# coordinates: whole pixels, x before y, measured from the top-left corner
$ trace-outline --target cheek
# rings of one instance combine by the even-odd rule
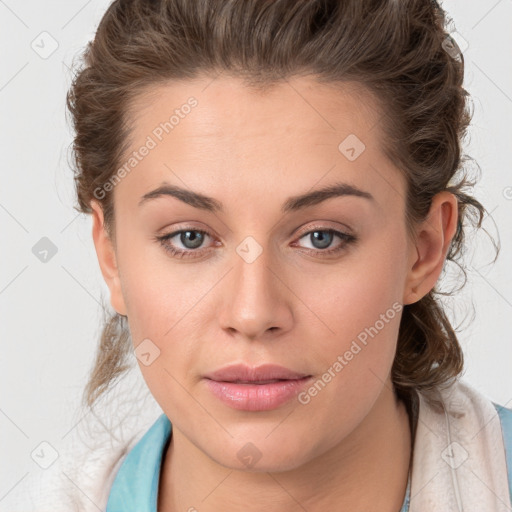
[[[181,389],[188,377],[187,370],[195,367],[201,348],[194,344],[197,337],[196,323],[201,313],[201,298],[212,287],[206,283],[194,287],[194,281],[187,273],[175,266],[138,265],[135,253],[124,261],[125,269],[123,290],[126,296],[127,312],[132,340],[141,373],[153,396],[164,410],[182,410],[185,414],[190,405],[190,396]],[[141,355],[145,353],[150,353],[149,365]]]
[[[123,294],[125,301],[133,339],[135,345],[145,338],[163,339],[173,331],[178,323],[206,292],[208,284],[205,280],[204,266],[200,269],[201,265],[178,263],[167,256],[159,243],[146,238],[141,234],[121,233],[119,237],[119,264]]]
[[[298,282],[303,283],[295,290],[299,297],[303,298],[308,308],[303,316],[312,335],[316,328],[318,345],[322,349],[317,351],[325,369],[345,377],[337,380],[333,388],[350,386],[352,390],[366,390],[374,384],[379,387],[386,378],[392,365],[395,354],[402,309],[401,303],[406,272],[405,241],[404,234],[398,231],[392,234],[393,244],[388,243],[388,236],[376,237],[355,251],[339,265],[328,268]],[[356,391],[353,400],[361,398]]]
[[[125,239],[125,247],[120,246],[119,266],[121,271],[123,292],[127,309],[128,320],[133,344],[141,372],[152,394],[161,405],[172,395],[174,403],[190,403],[187,393],[183,395],[179,383],[185,383],[189,378],[189,369],[197,367],[197,363],[205,360],[204,352],[205,348],[199,341],[205,337],[202,333],[207,313],[204,307],[211,307],[209,292],[219,293],[214,287],[219,280],[219,270],[214,268],[208,269],[206,263],[176,263],[154,242],[140,240],[135,243]],[[147,367],[139,356],[140,351],[159,355]]]
[[[320,266],[313,272],[309,271],[295,281],[294,290],[303,299],[307,306],[323,320],[326,334],[333,331],[347,335],[353,336],[366,327],[372,325],[391,308],[390,316],[396,309],[396,303],[401,303],[406,274],[406,248],[403,234],[398,229],[396,232],[373,238],[360,246],[353,248],[349,254],[337,264]],[[388,238],[392,238],[393,244],[389,243]]]

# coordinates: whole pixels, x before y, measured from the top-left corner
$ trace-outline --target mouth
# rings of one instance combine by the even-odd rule
[[[209,391],[224,404],[234,409],[253,412],[260,411],[266,411],[276,409],[291,401],[312,379],[312,375],[296,372],[281,366],[269,365],[252,368],[246,365],[237,365],[226,367],[211,373],[203,378]]]

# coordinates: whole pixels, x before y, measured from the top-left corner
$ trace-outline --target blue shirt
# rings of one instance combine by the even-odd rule
[[[126,456],[115,478],[109,495],[106,512],[157,512],[157,504],[160,474],[163,456],[169,443],[172,429],[171,423],[165,414],[162,414]],[[509,487],[512,501],[512,410],[504,407],[493,402],[501,421],[507,461]],[[408,512],[410,497],[410,479],[409,477],[405,498],[400,512]]]

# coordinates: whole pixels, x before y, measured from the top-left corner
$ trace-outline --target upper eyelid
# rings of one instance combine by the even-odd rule
[[[317,231],[332,231],[348,235],[355,235],[351,229],[347,225],[342,228],[329,226],[327,225],[318,224],[312,226],[306,227],[303,229],[299,229],[297,236],[301,237],[312,232]]]
[[[314,231],[336,231],[348,235],[352,235],[354,234],[351,229],[346,226],[343,228],[338,228],[326,225],[320,225],[309,226],[299,230],[297,236],[301,237]],[[184,226],[186,227],[176,228],[172,230],[167,233],[163,233],[160,237],[172,237],[183,232],[192,231],[198,232],[202,232],[206,234],[211,237],[213,237],[209,230],[205,228],[201,228],[193,226]]]
[[[355,235],[355,232],[349,226],[344,224],[340,222],[336,223],[342,225],[342,227],[336,226],[338,227],[329,226],[328,223],[334,221],[324,221],[321,220],[317,221],[310,221],[314,224],[312,226],[306,223],[306,227],[293,230],[299,232],[297,233],[306,234],[315,229],[325,231],[331,230],[334,231],[338,231],[348,235]],[[183,228],[179,225],[168,233],[165,233],[161,236],[165,236],[168,234],[176,234],[185,231],[201,231],[206,233],[210,236],[213,236],[208,228],[199,227],[189,224],[184,224]]]

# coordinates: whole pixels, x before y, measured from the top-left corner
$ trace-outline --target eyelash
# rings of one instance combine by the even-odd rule
[[[172,256],[178,258],[198,257],[193,254],[196,253],[202,253],[205,249],[191,250],[193,249],[185,250],[177,249],[168,243],[169,240],[182,233],[189,232],[200,233],[203,235],[207,235],[212,238],[211,234],[205,230],[189,228],[185,228],[171,233],[155,237],[156,241],[160,242],[166,252],[167,252]],[[323,228],[317,227],[304,233],[299,238],[299,240],[312,233],[319,232],[331,233],[345,241],[341,245],[332,249],[327,249],[323,250],[319,249],[302,249],[309,253],[322,254],[322,257],[332,255],[340,252],[346,248],[346,246],[357,241],[357,238],[353,235],[345,233],[329,228]]]

